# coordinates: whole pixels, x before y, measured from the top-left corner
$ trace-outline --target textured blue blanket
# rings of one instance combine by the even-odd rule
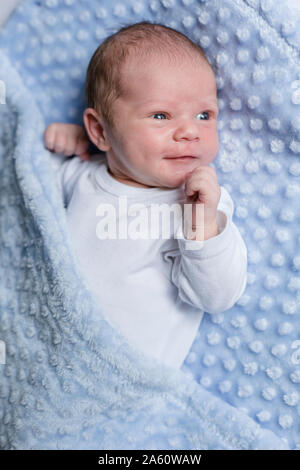
[[[0,34],[0,393],[0,449],[265,449],[296,448],[300,446],[299,416],[300,412],[300,233],[299,229],[300,115],[299,21],[286,10],[284,3],[270,0],[125,0],[121,2],[108,0],[31,0],[22,2]],[[90,55],[105,36],[127,24],[145,19],[164,23],[183,31],[204,48],[217,74],[220,105],[220,151],[215,163],[220,183],[230,191],[236,206],[234,218],[248,246],[249,271],[246,291],[236,306],[223,314],[205,317],[193,346],[181,370],[175,371],[143,356],[108,324],[86,285],[73,252],[67,228],[64,208],[52,171],[50,154],[43,147],[43,131],[50,121],[81,122],[84,105],[83,84]]]

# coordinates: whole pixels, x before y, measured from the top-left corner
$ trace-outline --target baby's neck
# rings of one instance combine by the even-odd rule
[[[116,180],[122,183],[123,184],[136,187],[145,188],[154,188],[157,186],[153,186],[145,185],[134,180],[126,179],[127,178],[122,178],[113,174],[108,166],[108,171],[111,176]]]

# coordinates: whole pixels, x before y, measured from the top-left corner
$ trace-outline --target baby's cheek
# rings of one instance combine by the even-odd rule
[[[206,153],[206,158],[210,160],[211,161],[216,157],[219,150],[219,141],[217,132],[213,131],[212,131],[207,134],[206,139],[204,144],[206,148],[205,147]]]
[[[219,140],[217,136],[214,139],[214,144],[213,149],[214,159],[215,157],[218,153],[219,149]]]

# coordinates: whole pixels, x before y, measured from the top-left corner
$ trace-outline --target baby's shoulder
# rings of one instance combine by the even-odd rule
[[[101,166],[105,164],[105,160],[97,156],[92,156],[89,161],[83,160],[78,156],[74,156],[69,158],[66,158],[61,165],[57,173],[58,183],[62,191],[64,200],[66,205],[68,205],[72,197],[73,193],[75,189],[82,180],[84,185],[84,186],[92,184],[92,177],[95,173],[97,169]]]
[[[90,173],[96,168],[103,164],[104,164],[104,159],[101,155],[101,159],[98,154],[91,156],[91,160],[85,161],[87,160],[82,160],[79,156],[75,156],[67,158],[62,164],[61,168],[61,172],[63,175],[63,179],[65,182],[71,179],[76,178],[86,172]]]

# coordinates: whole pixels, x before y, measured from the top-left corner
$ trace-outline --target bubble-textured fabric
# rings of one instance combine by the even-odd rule
[[[119,1],[101,0],[30,0],[22,2],[6,24],[0,36],[0,78],[1,82],[0,131],[0,339],[6,347],[5,364],[0,364],[0,449],[295,449],[300,447],[300,234],[299,226],[300,116],[299,19],[286,9],[285,3],[272,0],[125,0]],[[143,20],[163,23],[183,32],[202,46],[216,71],[220,106],[219,132],[220,150],[215,162],[219,182],[228,189],[235,203],[234,219],[248,247],[248,283],[244,295],[232,309],[216,316],[205,315],[198,334],[181,370],[176,371],[151,360],[128,344],[121,335],[108,324],[86,285],[73,252],[67,228],[65,213],[50,163],[52,155],[43,148],[43,130],[52,121],[82,123],[85,72],[91,54],[105,37],[125,25]]]

